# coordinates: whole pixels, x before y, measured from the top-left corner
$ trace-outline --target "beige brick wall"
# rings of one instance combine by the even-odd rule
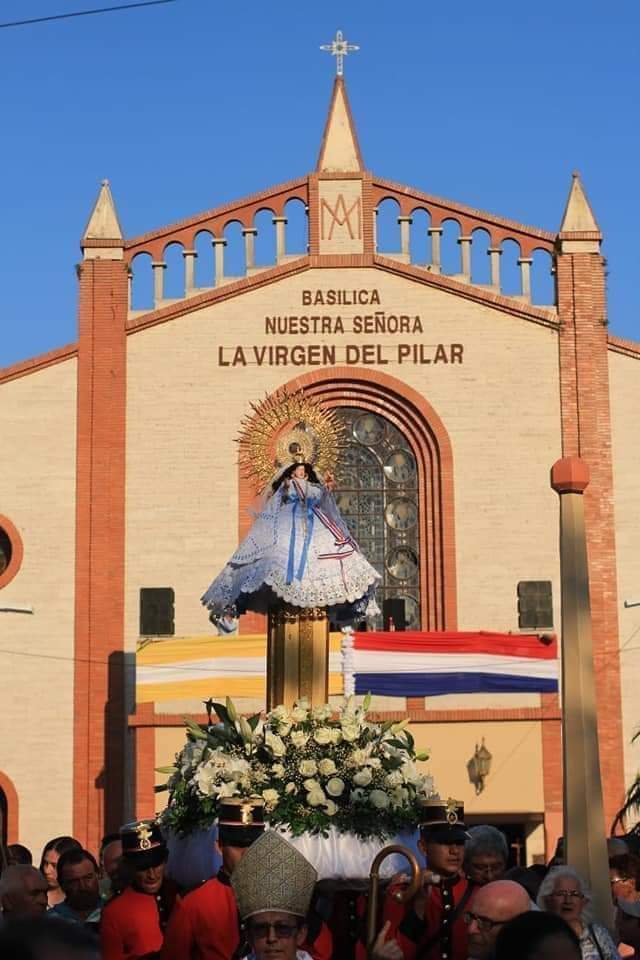
[[[235,547],[237,539],[237,477],[235,436],[249,403],[310,368],[303,366],[218,366],[218,348],[229,361],[235,347],[302,344],[337,345],[337,362],[344,362],[344,344],[379,344],[388,363],[380,368],[421,392],[441,417],[451,439],[454,456],[459,628],[517,629],[516,584],[519,579],[551,579],[554,585],[556,626],[559,619],[558,504],[549,484],[549,467],[561,453],[556,334],[551,330],[431,288],[370,269],[309,271],[133,335],[128,344],[127,561],[127,634],[132,644],[137,634],[139,587],[171,585],[176,589],[176,633],[190,634],[207,628],[198,597]],[[305,337],[265,334],[265,315],[341,314],[347,329],[355,314],[372,314],[378,307],[303,307],[302,290],[339,289],[379,289],[382,309],[388,314],[421,315],[424,335],[309,334]],[[392,358],[400,342],[425,343],[432,353],[436,343],[464,345],[463,364],[400,365]]]
[[[623,729],[625,749],[625,777],[627,784],[634,779],[640,767],[640,744],[631,744],[631,739],[640,725],[640,711],[638,707],[638,690],[640,686],[640,606],[625,608],[624,601],[640,601],[640,448],[637,425],[640,408],[640,364],[638,360],[610,351],[609,358],[612,434],[612,454],[614,473],[614,492],[618,581],[620,654],[622,690]]]
[[[9,517],[20,532],[24,547],[23,565],[13,580],[0,591],[0,605],[33,605],[34,615],[0,613],[0,728],[2,732],[0,770],[12,780],[20,797],[20,841],[32,848],[36,857],[48,838],[72,831],[73,666],[74,626],[76,360],[71,359],[0,385],[0,449],[3,453],[0,474],[0,512]]]

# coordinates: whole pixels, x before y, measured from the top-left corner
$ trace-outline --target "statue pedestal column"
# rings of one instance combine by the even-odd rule
[[[562,624],[562,707],[564,786],[564,829],[566,862],[575,868],[591,885],[596,918],[601,922],[612,926],[612,903],[608,872],[608,861],[599,754],[588,570],[583,494],[590,480],[587,465],[578,458],[569,457],[557,461],[552,468],[551,485],[560,496],[560,545]]]
[[[313,707],[328,701],[328,672],[329,626],[325,608],[303,608],[284,606],[271,609],[268,620],[267,668],[267,710],[282,704],[290,708],[296,700],[306,698]]]

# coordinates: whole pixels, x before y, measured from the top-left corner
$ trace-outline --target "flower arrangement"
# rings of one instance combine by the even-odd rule
[[[327,834],[331,828],[360,837],[384,839],[415,827],[420,800],[433,795],[432,778],[418,771],[416,762],[427,759],[429,755],[416,753],[413,738],[407,728],[408,721],[379,724],[367,719],[370,696],[357,708],[351,696],[336,713],[329,704],[312,708],[303,700],[290,709],[279,706],[264,715],[240,716],[230,698],[224,705],[207,701],[208,723],[204,726],[187,719],[187,740],[173,767],[160,769],[168,774],[169,803],[161,818],[167,827],[182,835],[210,827],[216,818],[219,802],[228,797],[262,797],[270,824],[286,827],[293,837],[305,834]],[[213,722],[213,709],[221,722]]]

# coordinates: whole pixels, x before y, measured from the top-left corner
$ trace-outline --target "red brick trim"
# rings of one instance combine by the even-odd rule
[[[0,369],[0,383],[7,382],[67,360],[73,357],[77,356],[77,343],[72,343],[67,345],[29,359]]]
[[[635,341],[611,335],[607,337],[608,349],[614,352],[620,353],[635,359],[640,359],[640,342]]]
[[[327,181],[356,180],[362,179],[365,174],[365,171],[353,172],[320,172],[316,173],[319,180]]]
[[[81,247],[83,250],[92,248],[101,249],[108,249],[112,248],[119,249],[123,248],[123,239],[89,238],[82,238],[81,243]]]
[[[169,242],[180,242],[191,248],[194,235],[203,230],[208,230],[217,235],[223,230],[225,225],[233,220],[237,220],[247,226],[251,226],[256,212],[265,207],[273,209],[275,215],[281,215],[288,200],[296,198],[308,203],[308,178],[305,176],[247,196],[193,216],[124,241],[125,257],[128,262],[139,252],[148,252],[153,256],[162,251]]]
[[[366,267],[379,268],[387,272],[431,286],[478,303],[492,306],[504,313],[539,324],[549,329],[558,330],[557,314],[554,308],[537,307],[491,292],[470,284],[465,284],[443,275],[432,274],[425,270],[377,255],[366,254],[342,255],[316,255],[312,254],[290,262],[272,267],[258,274],[232,282],[135,317],[129,317],[127,324],[127,334],[132,334],[150,327],[173,320],[215,303],[221,302],[247,292],[275,282],[285,277],[304,272],[312,268],[349,268]],[[313,201],[309,213],[310,237],[310,250],[317,249],[319,232],[317,216],[313,216]],[[373,244],[372,237],[368,240],[365,232],[365,243]],[[317,187],[311,186],[312,198]]]
[[[128,335],[193,312],[214,303],[222,302],[242,293],[271,284],[281,279],[307,270],[309,266],[309,258],[305,255],[295,260],[274,266],[259,273],[221,286],[155,310],[150,311],[138,317],[129,318],[126,325]]]
[[[334,81],[331,99],[321,143],[317,165],[317,169],[318,173],[322,173],[322,167],[328,134],[330,128],[336,101],[338,94],[338,90],[342,92],[344,99],[349,127],[356,151],[357,161],[361,171],[364,166],[356,130],[344,81],[342,76],[336,76]],[[356,176],[359,174],[351,174]],[[342,174],[339,176],[346,176]]]
[[[19,829],[19,795],[11,779],[4,773],[0,769],[0,789],[5,795],[7,807],[7,822],[6,826],[7,840],[9,844],[19,842],[20,838]]]
[[[560,718],[559,706],[553,709],[543,707],[480,709],[436,710],[419,709],[394,711],[373,711],[368,715],[376,722],[390,721],[397,722],[409,717],[412,722],[423,723],[439,723],[518,722],[540,721],[543,726],[554,723],[559,724]],[[147,712],[141,713],[139,704],[136,714],[129,716],[128,721],[129,727],[137,729],[150,727],[157,728],[183,728],[185,717],[202,724],[207,722],[206,714],[178,714]]]
[[[464,283],[446,275],[431,273],[425,269],[408,264],[403,264],[388,257],[374,255],[373,265],[393,273],[415,280],[426,285],[446,290],[456,295],[476,302],[488,304],[514,316],[533,321],[551,329],[558,329],[558,317],[554,307],[539,307],[481,288],[476,285]]]
[[[11,560],[6,568],[0,575],[0,589],[8,585],[14,578],[20,569],[23,559],[24,551],[22,539],[17,528],[8,517],[0,514],[0,527],[7,535],[11,544],[12,552]]]
[[[127,265],[121,260],[93,259],[83,262],[80,269],[77,430],[76,532],[73,833],[90,849],[97,849],[103,833],[119,828],[123,820],[126,716],[124,701],[124,605],[126,349],[125,327],[128,297]]]
[[[580,457],[589,468],[590,482],[584,494],[598,723],[598,732],[606,825],[611,824],[624,796],[623,739],[618,623],[618,597],[612,467],[609,368],[604,266],[602,257],[596,253],[560,253],[556,259],[559,321],[559,345],[560,389],[563,457]]]
[[[129,726],[135,727],[135,755],[136,785],[135,814],[138,819],[154,817],[155,813],[156,797],[154,788],[155,784],[155,725],[155,706],[153,702],[137,703],[135,717],[136,723],[130,721],[134,718],[129,718]]]
[[[422,560],[421,611],[423,630],[455,630],[457,622],[453,465],[452,447],[445,427],[439,416],[424,397],[398,379],[375,370],[352,367],[333,367],[304,374],[288,382],[286,386],[293,391],[301,387],[330,407],[352,405],[377,412],[391,421],[407,438],[415,454],[419,473],[419,498],[421,519],[420,550]],[[247,480],[239,477],[239,537],[244,538],[251,521],[246,509],[256,494]],[[246,623],[245,630],[264,628],[262,619],[259,624]]]
[[[416,189],[392,181],[374,178],[373,185],[373,193],[375,205],[387,198],[395,199],[400,204],[400,214],[406,216],[416,209],[426,205],[432,215],[432,225],[437,226],[446,219],[451,217],[459,221],[465,232],[470,232],[475,228],[483,226],[488,229],[493,238],[513,238],[519,240],[524,250],[528,251],[539,248],[553,252],[557,234],[501,217],[492,213],[428,194]]]

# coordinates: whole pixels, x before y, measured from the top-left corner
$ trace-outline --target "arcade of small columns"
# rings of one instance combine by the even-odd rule
[[[413,264],[416,268],[438,275],[444,274],[442,259],[442,239],[446,222],[453,222],[460,231],[456,241],[459,247],[459,272],[446,274],[449,279],[474,285],[528,304],[532,303],[532,271],[534,251],[543,251],[548,255],[551,274],[556,273],[553,263],[556,235],[435,198],[416,190],[410,190],[386,181],[371,180],[368,191],[372,216],[373,249],[364,252],[405,264],[412,264],[411,235],[412,216],[419,211],[426,213],[430,220],[427,232],[430,243],[430,261],[425,264]],[[243,239],[245,272],[243,276],[252,276],[271,267],[256,265],[256,214],[271,211],[275,242],[275,266],[281,265],[314,254],[310,225],[306,229],[306,253],[287,254],[287,204],[296,200],[303,205],[308,221],[310,208],[309,199],[315,174],[234,203],[226,205],[177,224],[124,242],[124,256],[130,267],[130,312],[137,317],[150,309],[132,310],[131,288],[136,276],[135,258],[145,254],[151,257],[153,276],[153,309],[159,309],[182,298],[168,298],[165,294],[166,249],[173,244],[181,244],[184,261],[184,298],[242,279],[227,275],[225,268],[226,229],[233,223],[240,225]],[[376,225],[381,206],[389,200],[398,204],[399,251],[390,252],[379,250]],[[501,257],[505,240],[515,242],[519,250],[520,294],[504,294],[501,276]],[[490,284],[476,284],[472,279],[472,255],[473,233],[481,229],[490,239],[487,253],[490,259]],[[196,237],[203,232],[210,235],[214,253],[211,285],[196,286]],[[553,309],[553,305],[544,304],[546,309]]]

